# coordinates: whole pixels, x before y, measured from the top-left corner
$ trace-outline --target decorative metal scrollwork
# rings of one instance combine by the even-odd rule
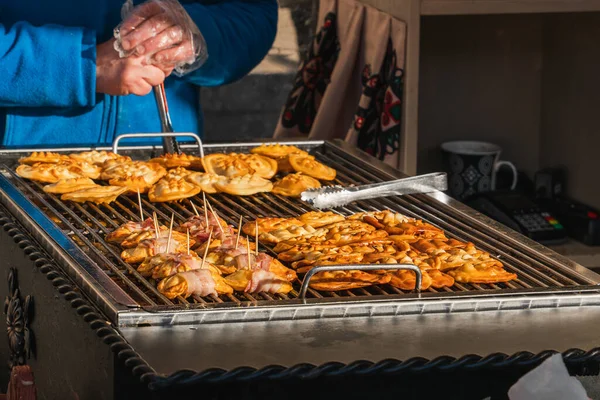
[[[8,275],[8,279],[9,295],[5,298],[4,309],[6,319],[10,356],[8,364],[10,369],[18,365],[26,365],[26,360],[31,357],[34,351],[34,340],[30,325],[33,315],[33,297],[29,295],[22,299],[18,283],[16,268],[10,268]]]

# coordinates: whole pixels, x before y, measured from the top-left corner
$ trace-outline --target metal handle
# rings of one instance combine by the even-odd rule
[[[375,264],[377,265],[369,264],[345,264],[343,265],[333,265],[315,266],[307,272],[302,282],[300,291],[299,298],[305,301],[306,293],[307,292],[310,280],[316,273],[326,271],[339,271],[358,270],[362,271],[383,270],[412,270],[416,275],[416,283],[415,290],[420,293],[422,278],[422,272],[418,267],[412,264]]]
[[[154,87],[154,92],[161,123],[162,132],[169,133],[174,132],[169,112],[164,83]],[[172,154],[176,153],[181,155],[181,151],[175,138],[169,137],[163,137],[163,146],[164,152]]]
[[[165,137],[192,137],[197,143],[200,156],[204,158],[204,153],[203,146],[201,138],[197,134],[193,133],[182,132],[180,133],[132,133],[122,134],[116,137],[113,142],[112,146],[112,150],[116,155],[118,152],[118,145],[121,139],[130,138],[142,138]]]

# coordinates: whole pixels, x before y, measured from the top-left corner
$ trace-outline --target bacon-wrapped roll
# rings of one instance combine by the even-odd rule
[[[170,299],[180,296],[186,298],[193,295],[203,297],[211,295],[229,294],[233,293],[233,289],[227,283],[219,274],[210,269],[198,269],[176,274],[162,280],[157,287],[160,292]]]
[[[289,293],[292,289],[291,283],[283,279],[272,272],[261,269],[255,270],[245,269],[243,270],[239,270],[225,278],[225,282],[233,288],[234,290],[249,293],[258,293],[262,292],[269,293],[276,293],[285,294]]]

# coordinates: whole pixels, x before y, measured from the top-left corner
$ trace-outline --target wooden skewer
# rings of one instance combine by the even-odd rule
[[[190,203],[196,216],[199,216],[198,210],[197,209],[192,201],[190,199]]]
[[[156,239],[160,238],[159,237],[159,227],[157,219],[157,215],[156,212],[153,212],[153,219],[155,231]]]
[[[140,221],[143,222],[144,220],[143,210],[142,206],[141,195],[139,189],[140,188],[137,188],[137,192],[139,208],[140,216]]]
[[[205,261],[205,259],[208,253],[209,248],[211,241],[213,229],[211,227],[204,254],[202,258],[201,266],[201,270],[203,268]]]
[[[170,247],[172,236],[172,231],[174,219],[174,214],[173,212],[170,224],[169,233],[168,237],[166,253],[169,253],[170,251]]]
[[[204,192],[202,193],[203,197],[203,203],[205,218],[206,224],[207,229],[209,225],[208,217],[208,214],[206,202],[206,197]]]
[[[247,237],[247,245],[246,243],[247,249],[247,268],[251,270],[250,265],[250,257],[251,253],[249,243],[249,239],[248,235],[246,235]]]
[[[239,240],[242,229],[242,225],[243,217],[244,216],[240,215],[240,219],[238,231],[236,239],[235,249],[237,249],[239,244]]]
[[[258,247],[259,240],[258,235],[258,224],[256,220],[255,225],[255,253],[257,257],[259,252]]]
[[[216,219],[217,223],[217,224],[222,234],[224,234],[224,230],[220,223],[219,217],[218,216],[208,201],[206,201],[206,203],[210,209],[213,216]]]
[[[186,228],[187,244],[187,255],[190,255],[190,241],[189,232],[189,228]]]

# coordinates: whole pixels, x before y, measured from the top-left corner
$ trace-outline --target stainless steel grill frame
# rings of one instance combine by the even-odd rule
[[[216,323],[244,321],[435,313],[596,305],[600,305],[600,276],[481,215],[441,193],[392,197],[363,201],[338,209],[343,214],[388,208],[429,222],[445,230],[450,237],[471,241],[502,261],[507,269],[517,273],[518,281],[492,285],[460,284],[437,291],[433,289],[420,294],[404,292],[388,285],[376,286],[337,293],[316,292],[310,288],[306,301],[298,299],[299,284],[289,295],[244,294],[187,300],[181,298],[171,301],[156,291],[154,283],[140,276],[136,269],[119,259],[120,249],[104,242],[105,234],[128,220],[139,220],[137,200],[123,197],[111,205],[64,203],[55,196],[44,193],[40,184],[20,179],[14,172],[16,159],[31,150],[20,150],[0,152],[5,165],[0,168],[0,200],[34,235],[44,248],[60,261],[73,280],[93,299],[116,325],[123,326],[154,324]],[[321,161],[338,170],[337,184],[356,185],[394,179],[405,175],[339,141],[329,142],[299,142],[293,143],[309,150]],[[239,197],[220,194],[206,196],[218,213],[231,224],[237,224],[241,214],[245,220],[263,216],[293,216],[311,209],[307,203],[272,194]],[[178,223],[193,214],[188,202],[165,204],[152,204],[144,199],[144,211],[148,217],[154,210],[163,221],[168,221],[173,212]],[[262,143],[204,145],[205,152],[242,152]],[[148,158],[158,149],[140,146],[123,149],[134,158]],[[191,152],[197,149],[192,146],[182,146]],[[51,151],[75,151],[71,149],[54,149]],[[202,201],[197,198],[192,200],[199,205]]]

